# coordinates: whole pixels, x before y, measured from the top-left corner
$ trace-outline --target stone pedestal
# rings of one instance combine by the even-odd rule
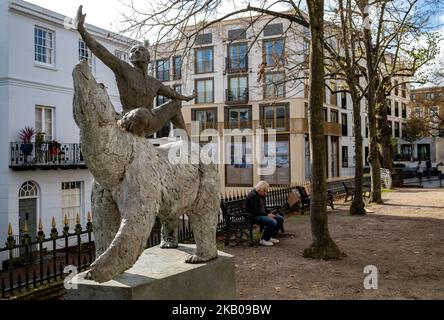
[[[186,245],[182,244],[176,249],[162,249],[158,246],[145,250],[132,268],[108,282],[101,284],[85,279],[85,272],[73,277],[72,283],[77,285],[77,289],[69,289],[65,299],[72,300],[184,300],[220,300],[235,299],[234,257],[223,252],[218,252],[218,258],[203,264],[185,264],[186,257],[195,252],[195,245]]]

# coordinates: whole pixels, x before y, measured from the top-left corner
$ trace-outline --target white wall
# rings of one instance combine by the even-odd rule
[[[80,37],[77,31],[65,29],[60,23],[56,23],[49,15],[58,15],[34,6],[27,14],[13,9],[8,9],[9,1],[0,0],[0,6],[0,84],[0,220],[0,248],[7,236],[8,223],[13,224],[14,234],[18,234],[18,193],[22,184],[27,181],[35,181],[39,187],[38,220],[41,216],[45,234],[49,234],[52,216],[56,217],[58,230],[61,231],[61,182],[82,181],[82,226],[86,225],[86,213],[91,210],[90,200],[92,177],[88,170],[56,170],[44,171],[40,170],[16,172],[9,168],[10,156],[10,142],[18,142],[18,131],[26,126],[35,127],[35,105],[54,107],[54,138],[63,143],[79,143],[79,131],[73,119],[72,111],[73,89],[71,70],[78,62],[78,41]],[[34,25],[47,28],[55,32],[55,65],[51,68],[42,68],[34,62]],[[121,109],[118,92],[113,73],[102,62],[95,58],[95,75],[98,81],[105,84],[117,111]],[[99,41],[113,53],[116,49],[125,50],[125,43],[101,37]],[[32,6],[18,0],[21,6]],[[35,10],[36,16],[29,14]],[[45,12],[49,14],[46,19]]]

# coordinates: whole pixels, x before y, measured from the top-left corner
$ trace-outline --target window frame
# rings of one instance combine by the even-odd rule
[[[40,109],[41,117],[41,131],[37,131],[39,132],[44,132],[45,134],[45,140],[48,141],[56,140],[55,129],[55,108],[50,106],[36,105],[35,106],[35,115],[38,109]],[[51,136],[49,140],[47,137],[47,133],[46,122],[46,114],[45,110],[50,110],[52,119],[51,120]],[[37,130],[37,120],[35,116],[34,122],[34,126]]]
[[[205,112],[205,126],[204,126],[199,130],[202,131],[208,129],[218,129],[218,108],[216,107],[212,107],[210,108],[195,108],[191,109],[191,115],[192,121],[198,121],[197,118],[197,112]],[[211,112],[214,113],[214,128],[209,127],[206,125],[210,122],[207,119],[207,112]],[[200,120],[199,123],[201,123]]]
[[[194,48],[194,70],[195,74],[200,74],[213,73],[214,71],[214,46],[204,46],[202,47]],[[199,50],[211,50],[212,53],[211,54],[212,59],[211,60],[211,70],[209,71],[203,70],[205,71],[199,72],[198,71],[198,58],[197,60]],[[205,61],[207,60],[202,60]]]
[[[277,130],[277,132],[289,132],[290,130],[290,114],[289,110],[291,105],[287,102],[283,103],[271,104],[261,104],[259,105],[260,111],[260,121],[261,125],[265,130],[265,122],[266,120],[265,109],[272,106],[274,113],[272,130],[273,129]],[[276,109],[279,107],[284,107],[285,109],[285,127],[282,131],[277,128],[277,122]]]
[[[285,50],[286,52],[285,38],[283,37],[279,37],[277,38],[266,38],[262,40],[262,63],[266,65],[264,66],[270,68],[275,67],[281,67],[286,65],[285,60]],[[277,41],[282,41],[282,57],[278,60],[282,62],[283,63],[278,63],[268,64],[267,62],[266,43],[269,42],[279,42]],[[273,50],[272,57],[274,57],[274,49]],[[273,47],[274,48],[274,44]]]
[[[205,78],[195,79],[195,91],[197,95],[196,96],[195,100],[195,104],[205,104],[214,103],[215,99],[214,82],[214,78],[212,77],[208,78]],[[203,102],[199,101],[199,95],[198,86],[198,82],[203,81],[209,81],[211,80],[212,82],[212,101],[207,101],[206,93],[205,96],[205,102]]]
[[[266,72],[264,75],[263,94],[263,99],[266,100],[270,100],[274,99],[285,98],[286,96],[286,89],[285,72],[281,71],[274,71],[272,72]],[[284,82],[281,84],[283,87],[283,92],[282,96],[274,95],[276,96],[270,97],[267,94],[268,91],[267,90],[268,83],[267,85],[267,76],[272,76],[280,74],[284,77],[283,78]],[[277,89],[273,91],[277,91],[278,86],[274,84],[274,80],[273,82],[273,86]]]
[[[170,58],[156,59],[155,63],[156,79],[162,82],[166,82],[171,80],[170,73],[171,73]],[[162,64],[162,70],[160,71],[159,72],[160,62],[164,62]],[[162,74],[162,78],[159,77],[160,74]],[[166,68],[165,70],[165,66],[168,66],[167,70]],[[165,76],[166,74],[166,78]]]
[[[38,66],[42,66],[51,67],[55,68],[56,64],[56,33],[55,31],[39,25],[34,25],[34,63]],[[52,47],[50,48],[41,46],[36,43],[36,36],[37,38],[36,31],[39,29],[45,32],[53,34],[52,35]],[[45,57],[47,57],[47,50],[50,50],[51,56],[50,54],[51,62],[52,63],[44,62],[40,61],[36,59],[38,54],[36,50],[37,46],[39,46],[45,49]],[[47,41],[46,37],[45,36],[45,41]]]

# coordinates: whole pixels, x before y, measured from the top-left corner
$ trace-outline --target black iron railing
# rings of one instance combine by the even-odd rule
[[[84,166],[85,164],[81,151],[81,145],[77,143],[31,143],[27,144],[14,142],[16,143],[10,143],[10,165],[12,168],[17,167],[37,167],[60,166]]]
[[[60,235],[56,227],[54,218],[49,236],[44,233],[41,221],[36,239],[31,239],[26,226],[23,233],[20,237],[13,235],[11,225],[5,247],[0,247],[0,259],[4,259],[2,266],[3,270],[0,274],[0,298],[9,298],[24,291],[38,288],[46,284],[62,281],[69,274],[65,273],[65,267],[75,267],[78,272],[85,271],[95,259],[95,249],[93,235],[93,225],[89,214],[85,230],[80,224],[80,220],[78,216],[74,230],[70,229],[67,218],[65,218],[64,225]],[[299,186],[304,186],[310,194],[310,187],[308,182],[303,184],[272,186],[266,196],[266,203],[268,207],[282,206],[286,203],[289,193]],[[188,217],[184,214],[179,221],[178,234],[179,242],[193,241],[193,231]],[[147,241],[146,248],[158,245],[161,241],[161,223],[157,220]],[[337,197],[345,195],[345,191],[341,181],[352,181],[352,179],[329,181],[326,186]],[[251,189],[246,188],[241,191],[230,191],[220,197],[224,201],[244,199]],[[220,211],[216,233],[221,234],[225,232],[226,224]]]
[[[249,93],[248,88],[247,88],[242,91],[236,90],[238,91],[227,89],[226,90],[226,104],[244,104],[248,103],[249,99]]]
[[[226,59],[226,72],[229,73],[236,73],[247,72],[249,68],[248,65],[248,58],[246,57],[243,59],[240,58],[236,59],[230,59],[228,56]]]

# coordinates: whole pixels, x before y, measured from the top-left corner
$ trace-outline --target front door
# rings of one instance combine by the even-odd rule
[[[19,217],[20,239],[20,244],[22,241],[24,234],[25,221],[28,227],[29,233],[30,238],[31,236],[31,241],[36,241],[37,221],[37,198],[32,198],[28,199],[19,199]],[[20,255],[25,254],[25,248],[20,249]]]

